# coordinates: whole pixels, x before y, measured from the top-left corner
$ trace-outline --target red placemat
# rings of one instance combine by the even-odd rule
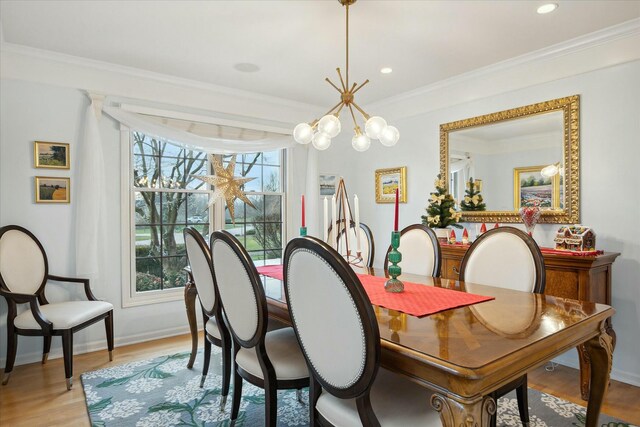
[[[257,267],[258,273],[276,279],[280,280],[284,280],[283,265],[268,265],[264,266]]]
[[[392,293],[385,291],[384,285],[388,278],[358,274],[361,282],[367,293],[372,304],[399,311],[418,317],[424,316],[451,309],[496,299],[493,297],[483,296],[437,287],[408,282],[404,282],[404,293]]]
[[[430,286],[409,282],[404,282],[405,290],[401,293],[392,293],[385,291],[384,284],[388,278],[361,274],[357,274],[372,304],[420,317],[451,309],[488,301],[495,298],[483,296],[442,288]],[[256,268],[259,273],[276,279],[283,280],[283,265],[271,265]]]

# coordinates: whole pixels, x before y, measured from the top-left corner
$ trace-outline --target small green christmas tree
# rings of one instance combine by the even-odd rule
[[[466,195],[460,205],[462,211],[486,211],[486,206],[480,193],[481,187],[481,181],[475,181],[471,177],[467,183],[467,187],[465,191]]]
[[[463,227],[456,223],[461,219],[462,213],[455,210],[456,201],[453,198],[446,190],[444,181],[439,174],[435,182],[436,191],[431,193],[429,201],[429,206],[426,208],[427,214],[422,216],[422,223],[432,228],[444,228],[450,225],[459,228]]]

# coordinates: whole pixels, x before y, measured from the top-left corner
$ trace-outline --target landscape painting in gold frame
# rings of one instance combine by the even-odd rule
[[[395,203],[395,193],[396,189],[399,189],[399,202],[406,203],[407,199],[406,167],[398,167],[394,168],[378,169],[375,172],[375,187],[376,203]]]
[[[70,169],[70,148],[68,143],[47,142],[39,141],[34,141],[34,164],[36,168],[63,169]]]
[[[51,177],[35,176],[35,203],[57,203],[66,204],[70,203],[70,178],[64,177]]]
[[[550,177],[544,177],[541,172],[545,165],[541,166],[534,166],[514,168],[514,210],[518,212],[520,208],[537,206],[542,210],[557,210],[561,208],[560,203],[560,174]]]

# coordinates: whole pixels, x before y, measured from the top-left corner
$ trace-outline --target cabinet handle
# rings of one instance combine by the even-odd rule
[[[457,275],[461,274],[460,273],[459,269],[455,266],[452,267],[453,272]]]

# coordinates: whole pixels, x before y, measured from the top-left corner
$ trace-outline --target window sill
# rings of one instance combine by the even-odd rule
[[[184,288],[175,288],[175,289],[159,291],[149,291],[141,293],[137,293],[134,295],[123,295],[122,307],[125,308],[169,302],[178,301],[184,301]]]

